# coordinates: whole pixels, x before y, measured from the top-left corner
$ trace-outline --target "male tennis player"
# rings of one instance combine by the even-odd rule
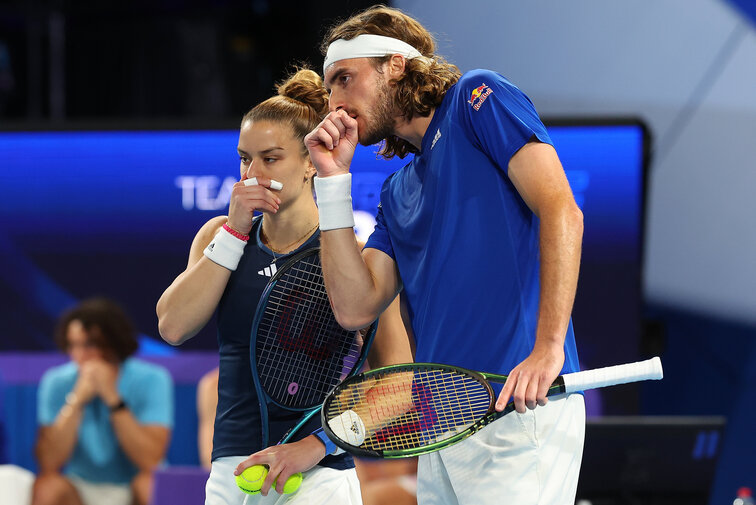
[[[574,504],[583,444],[585,411],[581,394],[546,399],[546,390],[558,374],[578,371],[578,360],[570,317],[578,276],[583,222],[562,167],[547,132],[529,99],[503,76],[489,70],[475,70],[463,75],[436,54],[432,35],[414,19],[397,10],[380,6],[368,9],[332,29],[324,41],[324,82],[330,93],[330,114],[304,139],[318,174],[315,183],[320,216],[322,256],[328,291],[341,324],[355,329],[370,322],[403,288],[417,345],[416,361],[447,363],[471,369],[511,375],[496,401],[500,411],[512,396],[517,409],[459,445],[419,458],[418,499],[421,504],[453,503]],[[414,160],[384,182],[375,231],[361,253],[353,235],[349,169],[356,142],[368,145],[386,139],[383,156],[414,154]]]

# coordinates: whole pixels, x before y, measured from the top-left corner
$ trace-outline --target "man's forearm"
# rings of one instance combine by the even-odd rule
[[[111,414],[112,425],[120,446],[131,462],[142,471],[149,471],[154,469],[165,457],[168,439],[168,429],[154,426],[145,426],[139,423],[130,411],[126,408],[115,412]]]
[[[577,285],[580,263],[583,229],[582,213],[576,205],[568,203],[542,214],[540,232],[540,279],[541,283],[538,325],[536,336],[536,345],[563,345],[573,306]]]
[[[337,319],[342,326],[348,329],[359,329],[371,323],[384,308],[381,304],[380,296],[371,273],[362,256],[353,231],[349,228],[326,231],[321,233],[321,259],[326,288]]]
[[[78,440],[78,431],[83,415],[83,406],[74,399],[70,399],[62,408],[52,425],[40,428],[37,444],[35,450],[41,472],[58,471],[64,466],[71,456]]]

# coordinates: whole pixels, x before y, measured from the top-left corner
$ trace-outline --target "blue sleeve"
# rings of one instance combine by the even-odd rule
[[[372,248],[377,249],[385,253],[390,257],[395,260],[393,248],[389,234],[387,229],[382,207],[379,203],[378,211],[376,218],[376,225],[374,230],[368,239],[365,248]]]
[[[464,102],[459,105],[463,111],[461,119],[471,133],[473,142],[484,152],[506,173],[511,157],[534,136],[541,142],[553,144],[530,99],[521,91],[501,75],[487,70],[477,70],[465,74],[460,80],[458,86],[461,96],[457,99]]]
[[[128,404],[129,409],[138,421],[142,424],[158,424],[172,429],[174,422],[174,399],[173,382],[169,372],[162,367],[154,365],[137,380],[132,385],[141,392],[138,400]]]
[[[61,386],[56,369],[52,369],[45,372],[40,380],[37,393],[37,423],[41,426],[47,426],[53,423],[58,413],[65,403],[65,395],[68,393]]]

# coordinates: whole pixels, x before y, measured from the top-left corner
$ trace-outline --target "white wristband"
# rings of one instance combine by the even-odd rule
[[[353,228],[355,224],[352,204],[351,189],[352,174],[342,174],[323,178],[315,176],[314,185],[319,211],[320,227],[322,231],[345,228]]]
[[[224,267],[232,271],[235,271],[242,256],[247,242],[235,237],[224,229],[222,227],[213,239],[203,251],[205,256],[215,263]]]

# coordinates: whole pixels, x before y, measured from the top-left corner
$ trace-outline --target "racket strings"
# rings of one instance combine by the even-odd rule
[[[314,358],[308,355],[307,351],[288,350],[283,352],[279,349],[267,353],[268,369],[266,373],[270,385],[268,389],[272,396],[280,401],[289,399],[308,404],[320,403],[325,393],[337,384],[342,374],[343,364],[338,358],[347,355],[359,355],[359,350],[353,346],[348,349],[341,348],[335,349],[329,349],[329,359]],[[299,388],[299,395],[293,396],[291,389],[283,390],[289,380],[296,380]],[[341,340],[355,340],[352,335],[346,333],[338,337]],[[330,332],[338,331],[344,332],[339,328]],[[316,346],[319,339],[315,337]],[[265,360],[262,354],[260,359]],[[356,358],[351,361],[356,362]]]
[[[316,405],[322,402],[326,394],[347,375],[358,361],[362,350],[362,342],[355,332],[345,330],[339,326],[333,315],[324,285],[318,256],[315,254],[304,258],[284,273],[270,292],[263,316],[258,326],[256,349],[256,364],[261,383],[267,394],[276,402],[286,407],[302,408]]]
[[[442,441],[468,428],[489,412],[492,405],[492,396],[487,387],[473,377],[449,370],[415,368],[411,370],[395,371],[380,375],[365,374],[365,382],[351,384],[327,406],[327,419],[333,419],[349,409],[357,412],[366,425],[366,437],[360,448],[376,451],[413,449]]]

